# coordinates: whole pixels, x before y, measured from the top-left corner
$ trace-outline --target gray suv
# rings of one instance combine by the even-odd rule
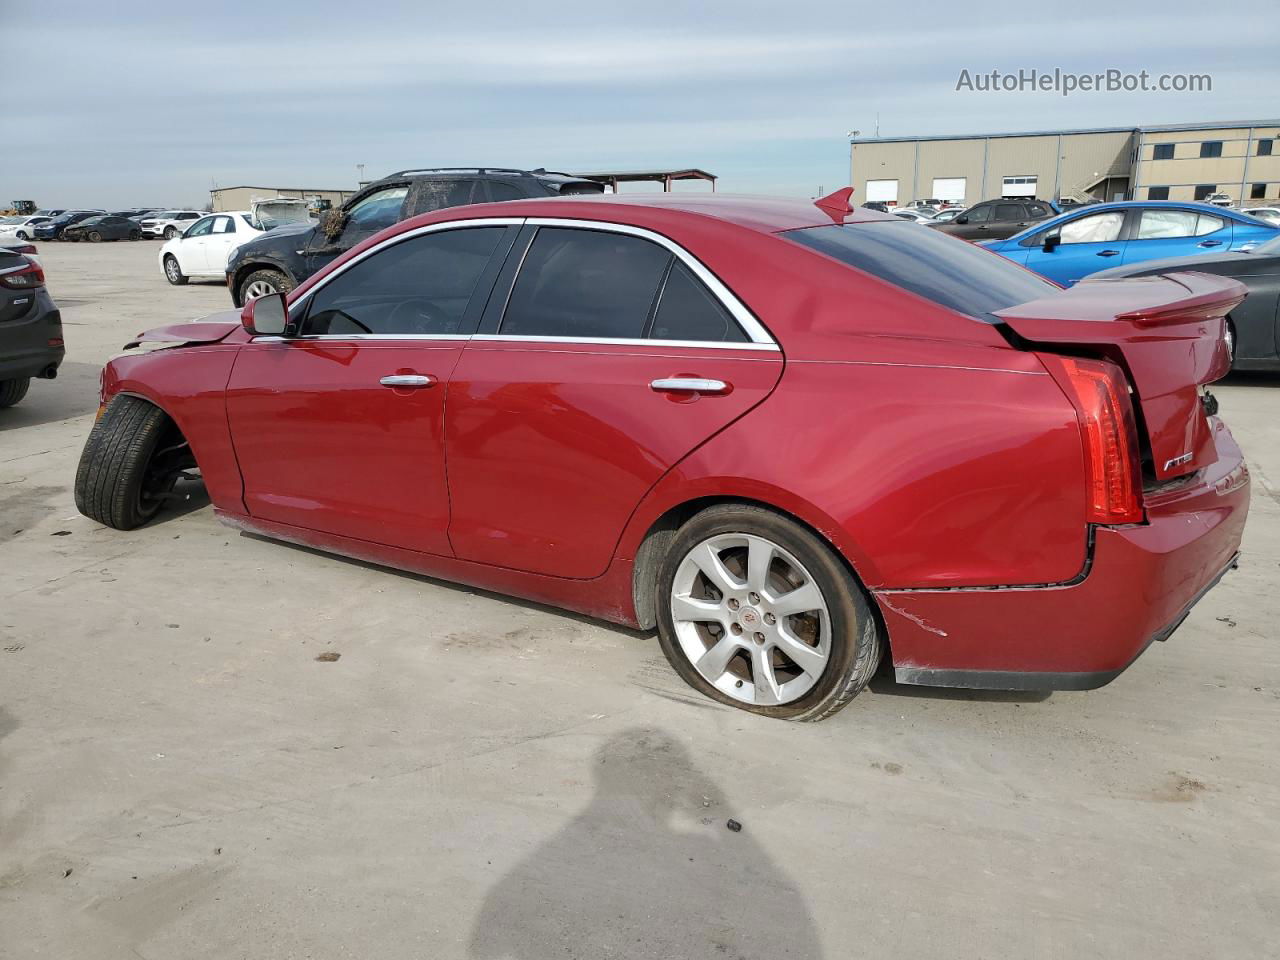
[[[1017,233],[1039,220],[1047,219],[1057,215],[1059,211],[1049,202],[1031,198],[1005,198],[980,202],[948,222],[937,224],[934,229],[968,240],[989,240],[1004,239]]]

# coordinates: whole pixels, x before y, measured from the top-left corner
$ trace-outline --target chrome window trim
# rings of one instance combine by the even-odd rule
[[[529,225],[593,230],[631,235],[654,242],[670,252],[698,278],[730,313],[750,339],[746,342],[675,340],[660,340],[643,338],[587,338],[491,334],[457,335],[367,334],[284,337],[255,337],[253,342],[278,342],[284,340],[452,340],[601,344],[628,346],[691,347],[730,350],[780,351],[779,345],[750,311],[716,276],[689,252],[669,238],[648,229],[604,221],[541,217],[496,217],[449,221],[427,225],[395,235],[366,250],[317,283],[289,306],[290,321],[295,321],[295,310],[301,311],[312,295],[365,259],[393,245],[421,235],[449,230],[491,226],[518,226]]]
[[[777,343],[761,323],[733,293],[701,262],[676,242],[647,228],[602,221],[547,217],[529,217],[525,219],[528,225],[592,230],[617,233],[634,236],[654,242],[676,256],[712,293],[730,313],[747,335],[751,344],[763,345],[777,349]],[[570,338],[577,342],[602,342],[601,338]],[[705,345],[712,341],[689,341]]]

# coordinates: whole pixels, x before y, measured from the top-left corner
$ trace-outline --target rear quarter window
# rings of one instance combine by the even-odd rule
[[[815,227],[785,232],[782,236],[847,265],[951,309],[993,323],[990,313],[1048,295],[1059,290],[1058,286],[989,251],[922,225],[889,221]]]

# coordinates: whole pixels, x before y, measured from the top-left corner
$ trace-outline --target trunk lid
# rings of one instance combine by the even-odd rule
[[[1193,472],[1214,462],[1209,423],[1199,388],[1224,376],[1231,367],[1224,334],[1226,314],[1243,300],[1248,289],[1238,281],[1196,272],[1181,272],[1153,277],[1086,279],[1061,293],[995,312],[996,317],[1030,345],[1053,352],[1100,355],[1118,364],[1125,371],[1133,391],[1135,410],[1156,481],[1163,481]]]

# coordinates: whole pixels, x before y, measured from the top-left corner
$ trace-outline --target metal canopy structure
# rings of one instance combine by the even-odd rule
[[[699,168],[684,168],[673,170],[636,170],[589,172],[576,172],[570,175],[599,182],[611,186],[616,194],[619,183],[644,182],[655,182],[662,183],[664,192],[671,192],[674,181],[695,180],[709,182],[714,193],[717,176]]]

